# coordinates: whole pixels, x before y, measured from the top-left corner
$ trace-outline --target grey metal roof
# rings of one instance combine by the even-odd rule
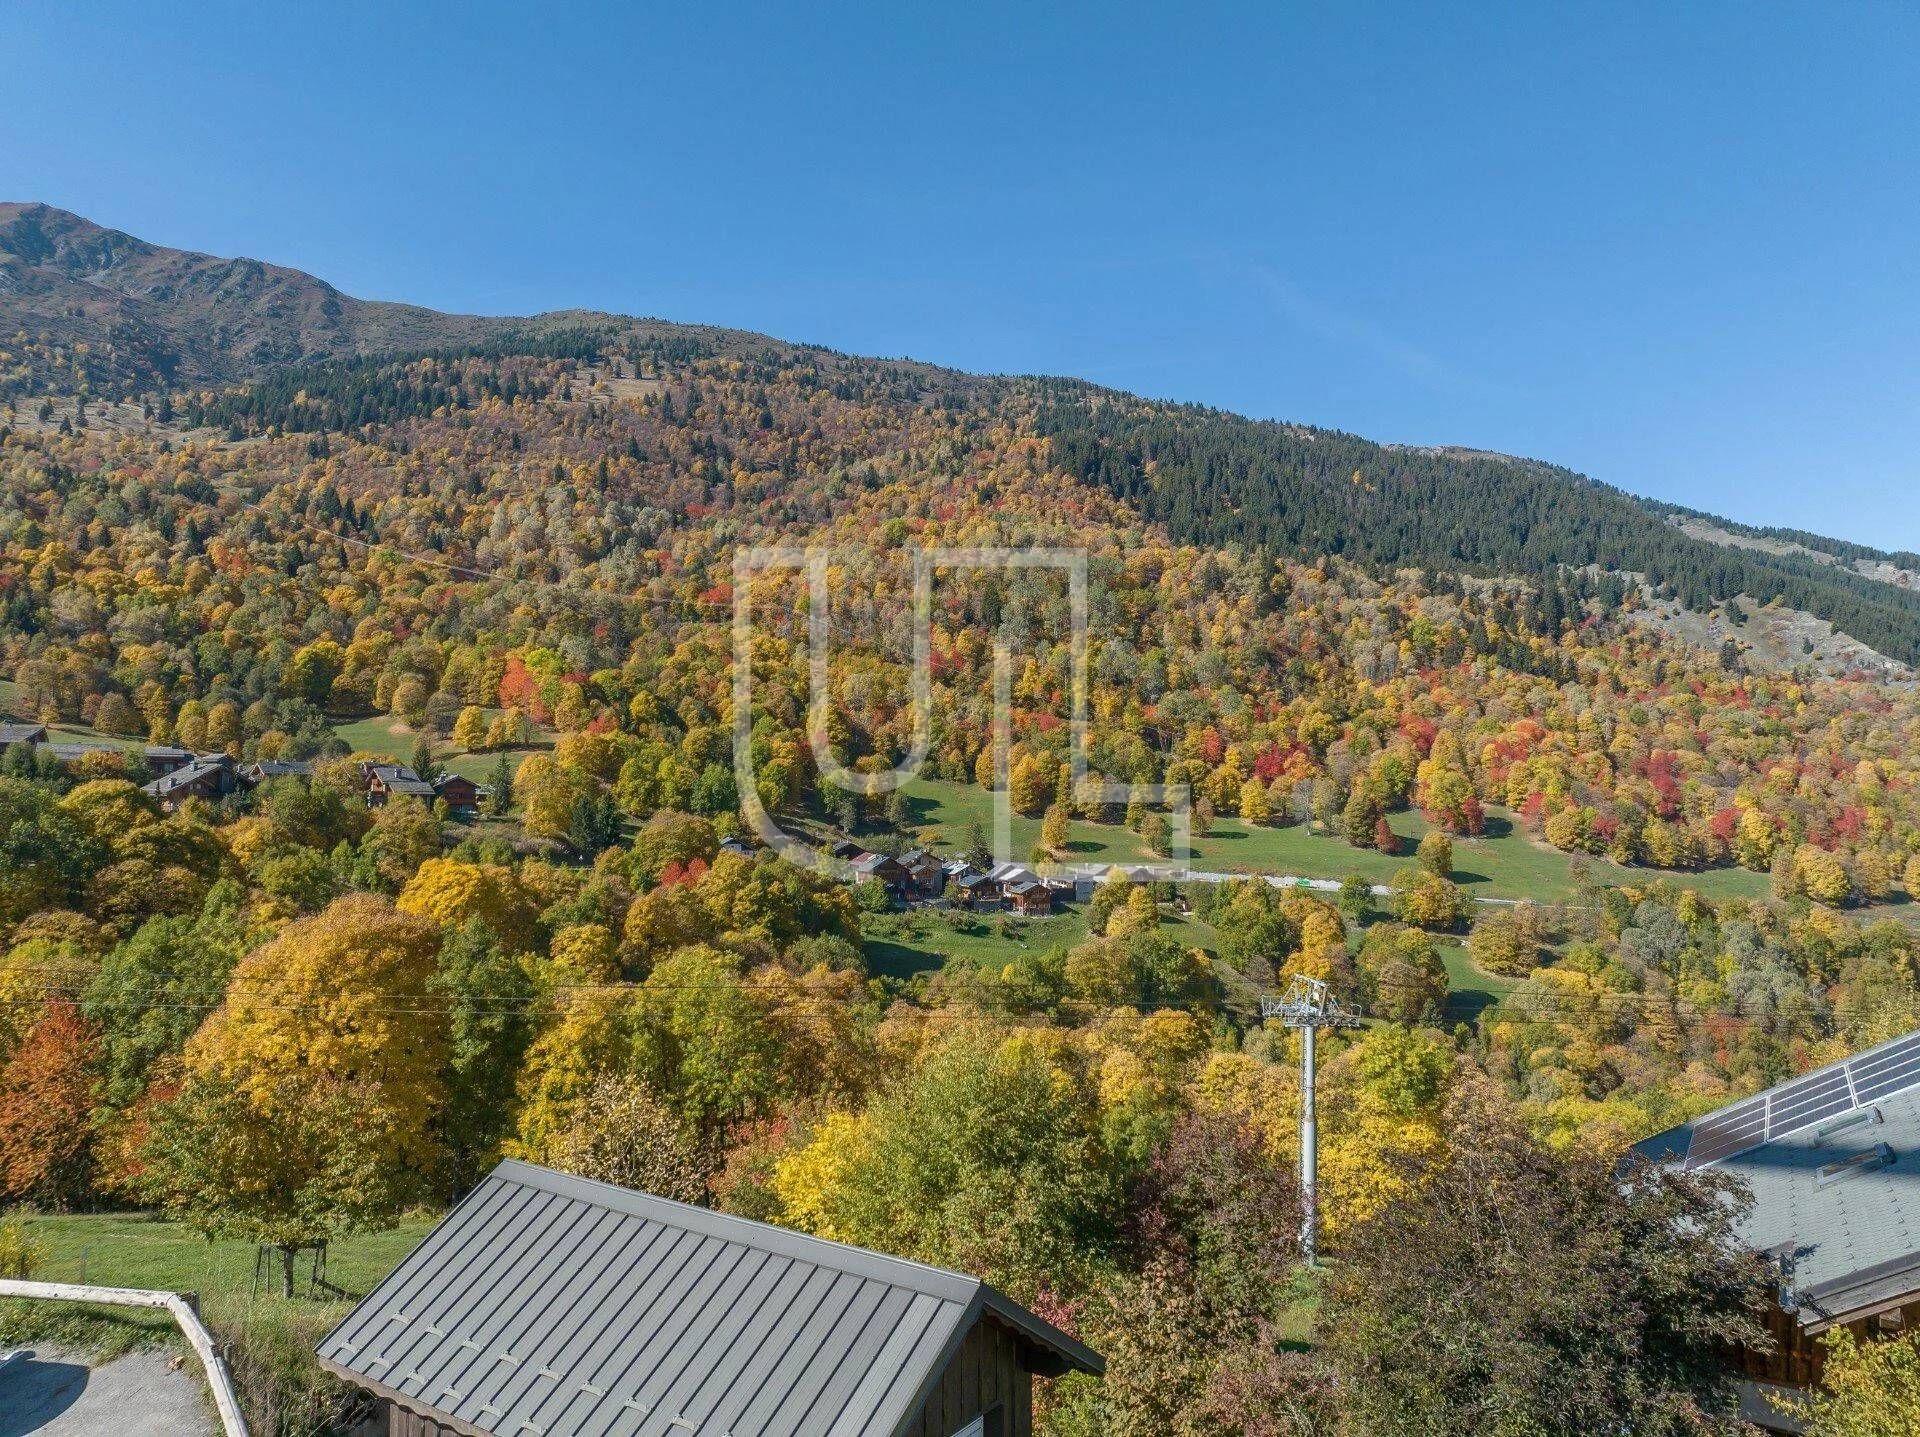
[[[294,776],[306,776],[312,773],[312,763],[305,761],[270,759],[262,759],[249,764],[247,771],[260,779]]]
[[[44,725],[32,722],[19,722],[0,720],[0,745],[19,743],[37,743],[43,741],[48,734]]]
[[[1753,1207],[1740,1225],[1740,1237],[1753,1249],[1774,1255],[1782,1268],[1783,1305],[1796,1312],[1802,1325],[1814,1329],[1920,1291],[1920,1033],[1886,1042],[1636,1144],[1635,1151],[1654,1161],[1731,1173],[1743,1179],[1753,1195]]]
[[[226,761],[203,758],[198,758],[190,764],[172,771],[142,786],[143,790],[152,795],[163,797],[207,778],[221,774],[227,767]]]
[[[574,1437],[890,1437],[914,1416],[967,1333],[987,1314],[1015,1330],[1036,1372],[1102,1371],[1102,1359],[974,1278],[508,1160],[456,1207],[318,1347],[322,1366],[466,1433]]]

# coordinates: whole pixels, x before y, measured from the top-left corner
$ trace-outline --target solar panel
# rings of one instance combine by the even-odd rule
[[[1703,1119],[1694,1129],[1686,1166],[1693,1168],[1736,1154],[1765,1141],[1766,1131],[1766,1101],[1763,1097],[1749,1100]]]
[[[1811,1074],[1700,1120],[1693,1129],[1685,1164],[1689,1170],[1734,1157],[1755,1147],[1813,1127],[1920,1084],[1920,1033],[1915,1033],[1825,1070]]]
[[[1855,1106],[1845,1068],[1840,1068],[1810,1075],[1769,1094],[1767,1129],[1770,1138],[1810,1126],[1850,1110]]]
[[[1867,1103],[1920,1083],[1920,1034],[1915,1034],[1849,1062],[1848,1067],[1851,1073],[1858,1102]]]

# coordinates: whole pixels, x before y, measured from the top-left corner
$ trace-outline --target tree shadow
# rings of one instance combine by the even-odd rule
[[[1508,838],[1514,831],[1513,820],[1497,815],[1489,814],[1484,817],[1483,830],[1477,837],[1488,839]]]
[[[869,938],[864,942],[864,950],[870,972],[875,976],[909,979],[921,973],[935,971],[943,965],[944,959],[936,952],[885,939]]]
[[[1455,869],[1451,875],[1452,881],[1460,885],[1481,884],[1493,881],[1486,875],[1468,870]]]
[[[1481,1014],[1501,1001],[1498,995],[1482,990],[1453,990],[1449,992],[1445,1010],[1446,1020],[1452,1023],[1476,1024]]]
[[[29,1352],[0,1368],[0,1437],[23,1437],[41,1431],[78,1402],[87,1388],[91,1370],[83,1364],[41,1358]]]

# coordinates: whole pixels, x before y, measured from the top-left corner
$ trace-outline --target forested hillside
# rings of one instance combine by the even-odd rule
[[[1064,470],[1107,487],[1183,543],[1253,547],[1296,557],[1341,556],[1378,568],[1414,566],[1529,577],[1567,567],[1639,573],[1698,610],[1740,595],[1813,613],[1873,649],[1907,664],[1920,660],[1920,595],[1828,561],[1900,563],[1901,557],[1831,540],[1730,526],[1731,530],[1781,541],[1766,548],[1729,548],[1684,535],[1665,519],[1676,512],[1546,463],[1467,451],[1383,446],[1346,434],[1134,399],[1069,382],[985,381],[914,365],[904,388],[975,392],[1001,408],[1025,409],[1040,395],[1034,423]],[[0,204],[0,329],[12,338],[0,368],[0,397],[75,392],[177,405],[172,392],[211,382],[251,381],[212,404],[213,417],[239,427],[348,428],[430,410],[449,396],[393,392],[376,408],[366,407],[375,361],[408,354],[590,356],[598,345],[641,349],[664,358],[734,355],[829,361],[832,357],[736,332],[568,311],[521,319],[453,315],[347,296],[312,276],[251,260],[227,260],[160,247],[43,205]]]
[[[1688,536],[1662,520],[1662,508],[1552,465],[1498,455],[1385,446],[1337,432],[1249,420],[1211,410],[1150,404],[1120,396],[1067,395],[1038,420],[1063,467],[1120,495],[1181,540],[1204,545],[1253,544],[1291,555],[1339,554],[1373,566],[1415,566],[1509,575],[1553,574],[1566,566],[1642,574],[1692,608],[1706,609],[1739,594],[1812,612],[1881,653],[1909,662],[1920,656],[1920,596],[1809,556],[1722,547]],[[1849,559],[1875,552],[1821,541]]]
[[[588,320],[436,338],[430,354],[337,354],[214,380],[144,362],[95,368],[94,340],[25,324],[0,294],[0,715],[15,721],[0,757],[0,1198],[51,1208],[152,1207],[201,1232],[285,1246],[364,1230],[455,1199],[501,1154],[516,1154],[980,1273],[1109,1354],[1111,1375],[1046,1394],[1048,1437],[1492,1431],[1734,1432],[1712,1344],[1748,1331],[1755,1270],[1728,1251],[1708,1178],[1615,1179],[1620,1145],[1920,1021],[1920,698],[1907,688],[1691,650],[1640,624],[1620,567],[1707,600],[1759,584],[1805,606],[1851,604],[1891,653],[1915,639],[1905,596],[1856,575],[1692,541],[1625,496],[1543,465],[1394,449],[1042,380],[985,380],[732,335]],[[1037,831],[1035,863],[1070,860],[1090,826],[1171,859],[1174,827],[1149,785],[1187,785],[1197,832],[1224,847],[1294,830],[1393,868],[1393,892],[1113,881],[1048,921],[920,908],[755,851],[734,766],[733,605],[751,599],[753,795],[792,829],[888,851],[976,842],[924,823],[910,795],[825,784],[818,755],[873,775],[913,749],[911,552],[1002,543],[1071,546],[1090,556],[1089,769],[1116,790],[1074,787],[1068,594],[1047,571],[942,575],[933,596],[927,777],[958,793],[993,787],[995,639],[1014,655],[1007,800]],[[1324,1046],[1322,1189],[1334,1274],[1298,1277],[1294,1047],[1256,1000],[1296,974],[1324,979],[1369,1022]],[[831,548],[828,701],[812,713],[804,580],[776,572],[734,592],[741,544]],[[1494,837],[1573,869],[1564,901],[1475,904],[1475,846]],[[404,757],[484,786],[471,805],[374,792],[364,764]],[[192,757],[254,775],[201,793],[142,787]],[[904,964],[886,938],[911,921],[950,941],[945,963]],[[310,1408],[276,1407],[289,1434],[338,1415],[315,1372]],[[1449,1313],[1449,1344],[1392,1340],[1417,1311]],[[1699,1217],[1666,1247],[1646,1240],[1676,1207]]]

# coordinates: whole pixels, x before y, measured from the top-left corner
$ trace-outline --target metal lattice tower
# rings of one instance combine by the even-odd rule
[[[1302,1033],[1302,1058],[1299,1171],[1302,1206],[1301,1252],[1306,1265],[1313,1266],[1317,1260],[1317,1140],[1315,1106],[1316,1035],[1320,1028],[1356,1028],[1365,1022],[1356,1010],[1334,999],[1325,981],[1295,974],[1281,998],[1261,1000],[1262,1018],[1277,1018],[1286,1026]]]

